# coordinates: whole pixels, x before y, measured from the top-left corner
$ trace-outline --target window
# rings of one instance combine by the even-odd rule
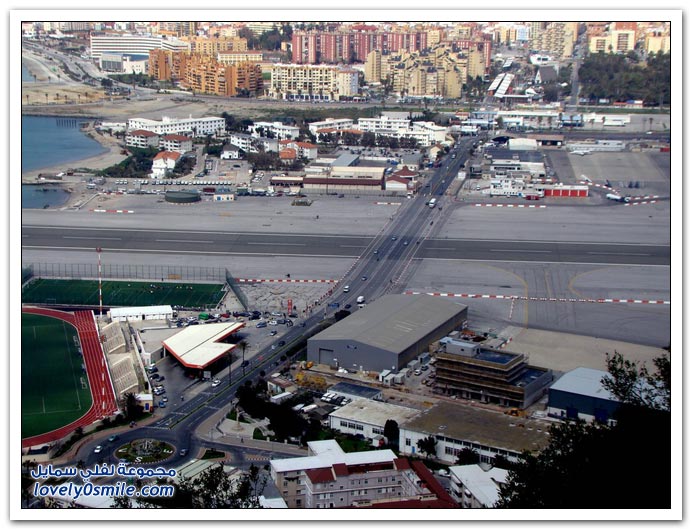
[[[405,441],[405,445],[407,446],[411,446],[411,440],[410,438],[406,438]]]
[[[378,427],[373,427],[372,429],[372,433],[375,434],[384,434],[384,430]]]

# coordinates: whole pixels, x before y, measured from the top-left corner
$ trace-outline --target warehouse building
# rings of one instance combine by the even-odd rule
[[[611,377],[607,372],[583,367],[579,367],[565,374],[549,388],[548,415],[563,419],[581,419],[588,422],[610,423],[621,402],[603,386],[602,381],[604,377]]]
[[[467,320],[468,307],[457,302],[427,295],[386,295],[376,300],[308,340],[307,360],[319,364],[337,365],[348,368],[356,366],[363,370],[380,372],[386,369],[398,371],[422,353],[429,351],[429,345],[454,330],[463,328]]]

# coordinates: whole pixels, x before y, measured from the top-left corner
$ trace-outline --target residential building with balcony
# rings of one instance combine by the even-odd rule
[[[345,453],[335,440],[308,442],[309,456],[297,458],[270,460],[270,475],[285,502],[289,508],[310,508],[314,509],[358,507],[403,508],[407,507],[454,508],[457,504],[421,462],[411,462],[404,458],[398,458],[390,449],[350,453]]]
[[[159,135],[149,130],[133,129],[128,131],[125,137],[125,142],[128,147],[132,147],[144,149],[151,147],[159,147]]]
[[[167,151],[174,151],[183,154],[192,150],[193,144],[191,137],[175,134],[168,134],[170,135],[165,135],[160,138],[160,144],[161,148]]]

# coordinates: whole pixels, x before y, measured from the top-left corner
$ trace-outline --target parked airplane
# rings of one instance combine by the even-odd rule
[[[606,195],[606,198],[612,200],[620,202],[624,202],[626,203],[630,202],[630,197],[628,196],[623,196],[616,194],[614,194],[610,193]]]
[[[569,152],[572,154],[574,154],[578,155],[583,156],[591,154],[591,150],[579,149],[575,150]]]

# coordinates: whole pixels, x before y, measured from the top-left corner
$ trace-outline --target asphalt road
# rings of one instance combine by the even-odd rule
[[[529,261],[567,263],[594,263],[640,265],[670,265],[670,247],[662,245],[642,245],[535,241],[531,242],[515,241],[461,239],[427,239],[419,224],[411,223],[420,216],[402,215],[386,232],[386,237],[382,236],[376,238],[330,235],[286,234],[252,234],[231,232],[142,229],[134,230],[39,226],[22,226],[22,248],[62,250],[89,250],[99,247],[109,251],[133,252],[215,254],[357,257],[367,251],[373,252],[377,249],[382,261],[390,262],[413,257],[417,258],[495,261]],[[422,199],[408,202],[406,209],[422,209],[419,213],[434,222],[440,211],[428,209]],[[423,229],[431,225],[423,224]]]

